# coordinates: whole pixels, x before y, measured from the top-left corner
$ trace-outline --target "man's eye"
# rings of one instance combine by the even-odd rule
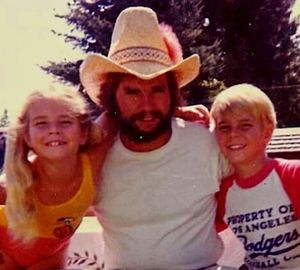
[[[164,88],[160,87],[154,87],[153,89],[153,93],[165,93],[166,92]]]
[[[138,95],[139,94],[139,90],[137,89],[130,88],[126,89],[126,93],[125,91],[126,95]]]

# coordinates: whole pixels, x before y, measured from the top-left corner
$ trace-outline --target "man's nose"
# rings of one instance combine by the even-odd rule
[[[141,106],[144,111],[151,111],[153,108],[153,102],[150,97],[149,97],[145,95],[144,95],[142,99],[142,101]]]

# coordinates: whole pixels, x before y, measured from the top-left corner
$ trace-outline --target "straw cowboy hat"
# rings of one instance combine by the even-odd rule
[[[91,99],[97,103],[97,99],[100,89],[101,79],[105,74],[118,72],[119,73],[131,74],[141,79],[148,80],[156,77],[170,71],[174,72],[179,88],[191,82],[199,73],[200,62],[199,56],[195,54],[183,60],[181,51],[181,57],[174,60],[171,55],[169,45],[167,44],[160,27],[156,14],[152,9],[144,7],[131,7],[122,11],[117,18],[112,35],[110,49],[107,57],[100,54],[89,54],[80,67],[80,80]]]

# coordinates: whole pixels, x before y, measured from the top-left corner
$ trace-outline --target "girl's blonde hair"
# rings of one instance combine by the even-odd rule
[[[90,137],[86,145],[94,143],[96,135],[92,126],[88,106],[84,99],[76,89],[62,88],[63,87],[55,88],[53,86],[46,90],[41,90],[35,91],[28,95],[14,123],[7,129],[7,140],[4,165],[4,172],[6,180],[7,190],[6,213],[10,230],[13,236],[26,242],[31,241],[38,233],[35,212],[35,206],[33,198],[33,185],[34,179],[32,169],[32,165],[29,158],[30,154],[30,149],[24,140],[24,136],[28,131],[29,114],[28,116],[29,109],[32,105],[40,100],[54,100],[65,104],[79,121],[83,130],[87,130]]]
[[[262,91],[258,88],[250,84],[238,84],[224,90],[217,95],[212,105],[210,113],[211,113],[212,126],[214,126],[217,120],[220,115],[226,112],[239,112],[240,110],[244,110],[248,111],[257,117],[262,121],[262,124],[272,124],[274,128],[277,122],[276,117],[275,109],[273,104],[267,95]]]

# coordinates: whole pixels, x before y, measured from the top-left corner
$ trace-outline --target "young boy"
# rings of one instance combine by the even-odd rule
[[[266,147],[272,135],[273,130],[276,125],[276,118],[273,105],[269,98],[258,88],[248,84],[239,84],[225,90],[218,95],[211,108],[211,115],[218,143],[222,152],[232,164],[234,174],[223,180],[220,191],[217,195],[218,202],[217,221],[217,228],[219,232],[229,226],[243,244],[246,252],[245,263],[250,269],[300,269],[300,160],[270,159],[266,153]]]

